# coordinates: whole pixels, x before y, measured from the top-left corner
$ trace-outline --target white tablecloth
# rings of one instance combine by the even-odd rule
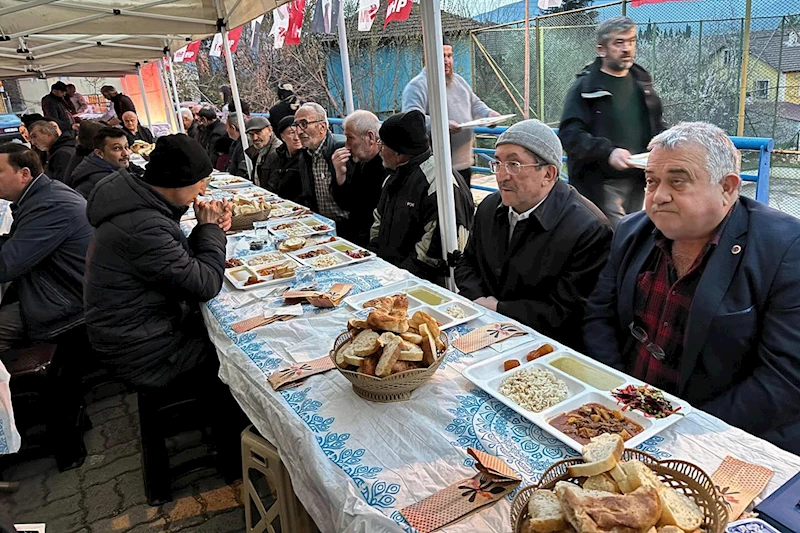
[[[238,320],[256,315],[264,305],[276,305],[280,302],[255,302],[235,310],[230,295],[237,291],[226,282],[219,296],[207,304],[204,313],[212,341],[219,351],[222,377],[260,433],[278,448],[300,499],[322,532],[412,531],[398,510],[475,473],[465,448],[474,447],[502,457],[523,479],[523,486],[529,484],[555,461],[575,453],[467,381],[460,372],[470,364],[497,353],[491,347],[470,355],[453,349],[430,382],[415,391],[409,401],[391,404],[369,403],[354,394],[348,381],[335,371],[313,376],[297,388],[275,393],[266,380],[270,373],[282,366],[324,356],[345,325],[352,310],[343,305],[334,310],[312,309],[301,318],[236,335],[229,326]],[[668,430],[650,439],[639,448],[661,458],[673,457],[692,461],[711,474],[728,454],[776,471],[764,494],[770,493],[800,470],[800,459],[704,413],[696,411]],[[354,283],[353,294],[408,278],[409,274],[379,259],[317,274],[322,289],[336,282]],[[508,531],[510,497],[488,509],[444,530],[449,532]],[[492,312],[472,322],[449,330],[452,338],[485,323],[506,319]]]

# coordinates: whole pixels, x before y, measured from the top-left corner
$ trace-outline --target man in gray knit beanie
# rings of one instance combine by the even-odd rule
[[[454,274],[461,294],[483,306],[520,321],[577,350],[582,350],[581,328],[585,304],[608,257],[612,234],[609,222],[600,210],[560,178],[562,146],[552,129],[538,120],[526,120],[511,126],[497,140],[495,160],[489,163],[496,176],[499,191],[489,196],[479,205],[468,243]]]

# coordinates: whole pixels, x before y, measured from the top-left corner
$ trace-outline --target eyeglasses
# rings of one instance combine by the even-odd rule
[[[631,333],[636,340],[643,344],[653,357],[660,361],[665,358],[665,352],[661,347],[654,343],[650,342],[648,344],[648,336],[644,329],[631,322],[629,326]]]
[[[499,170],[502,167],[508,175],[515,176],[519,174],[522,168],[527,167],[534,167],[539,168],[550,165],[547,163],[521,164],[515,161],[507,162],[503,162],[495,160],[491,160],[488,164],[491,171],[496,174]]]
[[[303,119],[299,121],[295,122],[290,126],[293,126],[299,128],[302,130],[306,130],[308,127],[310,125],[323,122],[326,122],[323,120],[308,121]]]

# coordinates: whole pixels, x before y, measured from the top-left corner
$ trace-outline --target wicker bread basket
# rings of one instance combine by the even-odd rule
[[[268,205],[264,210],[252,214],[233,216],[231,220],[231,231],[240,231],[253,229],[253,222],[268,221],[271,209]]]
[[[705,517],[702,529],[708,533],[723,533],[728,520],[728,513],[725,501],[717,492],[713,483],[708,475],[698,467],[688,462],[673,459],[660,461],[648,454],[634,449],[625,449],[622,460],[639,460],[648,466],[664,484],[677,490],[693,500],[703,512]],[[520,533],[524,522],[528,517],[528,503],[533,492],[540,489],[553,489],[558,481],[577,482],[579,478],[570,477],[567,467],[585,462],[580,458],[572,458],[557,462],[543,473],[538,483],[521,489],[516,495],[511,506],[511,525],[515,533]]]
[[[444,359],[445,354],[449,347],[449,340],[445,332],[440,332],[439,338],[444,344],[444,348],[437,351],[437,360],[428,367],[393,374],[384,378],[380,378],[363,374],[353,371],[342,369],[335,364],[335,353],[343,345],[352,339],[350,332],[343,332],[336,340],[329,356],[338,370],[351,382],[354,392],[361,397],[367,400],[384,403],[402,401],[409,399],[412,391],[424,384],[436,371]]]

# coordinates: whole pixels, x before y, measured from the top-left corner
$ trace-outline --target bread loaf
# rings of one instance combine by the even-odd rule
[[[380,335],[374,331],[366,329],[359,332],[350,344],[352,344],[354,354],[358,356],[368,356],[376,352],[381,346],[378,341]]]
[[[550,490],[537,490],[532,494],[528,504],[528,513],[530,524],[530,531],[537,533],[553,533],[558,532],[566,528],[567,523],[558,498],[554,492]]]

